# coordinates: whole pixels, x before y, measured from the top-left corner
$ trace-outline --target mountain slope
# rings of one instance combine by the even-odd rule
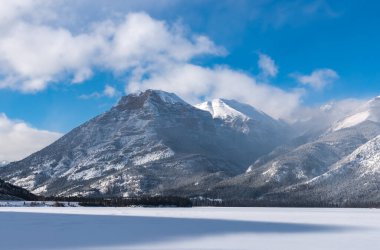
[[[161,193],[168,189],[173,190],[189,190],[196,193],[213,183],[244,172],[248,164],[274,148],[266,145],[261,145],[259,141],[212,118],[209,113],[198,109],[186,103],[175,95],[161,91],[148,90],[142,93],[129,95],[122,98],[118,104],[109,111],[96,117],[68,133],[53,144],[21,161],[12,163],[0,169],[0,176],[10,182],[39,194],[50,195],[81,195],[124,196]]]
[[[351,153],[358,147],[380,134],[380,124],[370,121],[366,121],[355,126],[324,134],[320,136],[315,140],[299,146],[293,149],[286,149],[277,153],[273,153],[273,157],[262,161],[260,159],[250,166],[246,173],[227,180],[224,180],[213,188],[209,195],[220,197],[228,197],[234,194],[235,195],[246,198],[258,198],[267,193],[276,192],[293,185],[304,182],[321,175],[330,170],[334,164]]]
[[[282,129],[288,126],[286,123],[274,119],[268,115],[261,111],[260,111],[249,105],[238,102],[234,100],[220,99],[214,99],[214,100],[195,105],[195,107],[208,112],[214,117],[212,118],[220,119],[224,121],[237,129],[240,127],[233,123],[238,121],[247,123],[239,125],[246,125],[244,126],[240,126],[241,131],[247,133],[251,131],[250,129],[254,128],[256,129],[261,128]],[[254,127],[249,128],[249,125],[254,125]]]
[[[273,200],[297,200],[301,199],[305,201],[320,201],[336,203],[350,203],[352,204],[361,203],[380,202],[380,196],[380,136],[378,136],[358,148],[350,154],[332,166],[330,170],[323,174],[306,182],[290,187],[281,192],[270,194],[265,198]]]
[[[380,200],[378,193],[380,148],[380,97],[371,100],[342,119],[336,118],[326,126],[303,130],[295,137],[299,124],[293,127],[279,120],[274,119],[250,106],[231,100],[217,99],[194,106],[185,102],[174,94],[153,90],[123,97],[116,106],[76,128],[46,148],[20,161],[11,163],[0,168],[0,178],[38,194],[66,196],[74,195],[95,196],[173,195],[196,196],[230,199],[256,199],[262,201],[301,201],[345,202],[358,200],[371,202]]]
[[[336,131],[341,129],[348,128],[358,125],[364,122],[369,121],[376,122],[376,123],[380,122],[380,96],[377,97],[367,102],[360,107],[351,114],[337,122],[332,126],[331,130]]]
[[[379,175],[376,171],[372,173],[367,182],[359,177],[359,173],[350,175],[338,174],[339,170],[334,170],[339,164],[348,165],[360,169],[362,164],[355,159],[358,154],[357,149],[364,150],[369,148],[373,149],[369,155],[374,155],[377,149],[372,140],[377,141],[380,134],[380,97],[376,97],[358,108],[342,119],[330,125],[326,130],[300,140],[296,139],[286,145],[277,148],[272,152],[261,157],[252,164],[244,174],[229,179],[223,180],[205,193],[214,197],[236,197],[252,199],[262,199],[287,201],[308,200],[320,201],[320,197],[324,197],[322,201],[337,201],[342,202],[347,199],[359,200],[360,192],[362,196],[362,200],[379,201],[378,191]],[[311,180],[318,180],[327,173],[331,173],[333,177],[329,177],[330,185],[327,181],[315,187],[306,183]],[[374,157],[370,157],[374,165],[379,164]],[[293,196],[294,187],[299,187]],[[334,189],[336,183],[342,185]],[[305,141],[299,144],[294,141]],[[329,184],[331,188],[323,188]],[[354,188],[349,188],[351,182]],[[357,180],[357,184],[351,181]],[[313,196],[313,192],[318,193]]]
[[[5,182],[2,180],[0,180],[0,200],[35,200],[37,197],[33,194],[24,189],[10,184]]]
[[[249,105],[238,102],[234,100],[220,99],[214,99],[194,106],[200,109],[209,112],[217,122],[220,122],[224,126],[228,127],[234,130],[245,134],[248,139],[252,141],[251,145],[260,145],[260,147],[255,150],[261,150],[260,155],[261,155],[280,145],[286,144],[294,135],[294,134],[289,125],[282,121],[273,119],[273,118],[261,111],[260,111]],[[244,148],[242,144],[241,146],[242,150]]]

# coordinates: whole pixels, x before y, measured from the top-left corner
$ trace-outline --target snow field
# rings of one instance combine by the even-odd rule
[[[379,249],[380,243],[380,210],[374,209],[334,209],[312,208],[136,208],[91,208],[69,207],[63,208],[41,207],[36,208],[14,207],[0,207],[0,249],[105,249],[109,250],[124,249],[244,249],[279,249],[283,250],[290,249],[295,250],[300,249],[343,249],[348,250],[355,249]]]

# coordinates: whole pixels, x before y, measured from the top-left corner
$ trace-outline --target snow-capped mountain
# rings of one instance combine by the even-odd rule
[[[380,172],[378,162],[380,158],[380,96],[353,110],[341,119],[331,114],[331,119],[323,119],[323,125],[311,126],[309,130],[307,125],[317,119],[291,125],[273,118],[251,106],[232,100],[218,99],[192,106],[174,94],[155,90],[124,96],[113,108],[76,128],[49,146],[23,160],[0,167],[0,178],[39,194],[47,195],[124,196],[162,194],[190,196],[205,196],[215,198],[296,201],[335,201],[343,203],[354,200],[369,201],[379,201],[378,187]],[[323,112],[332,112],[332,105],[324,108]]]
[[[379,190],[380,184],[380,136],[378,136],[359,147],[350,154],[332,166],[330,170],[308,181],[286,188],[284,191],[273,194],[272,195],[290,200],[301,199],[308,201],[316,201],[323,200],[324,202],[345,203],[355,203],[360,202],[364,203],[375,202],[379,202],[380,198],[380,194]]]
[[[280,145],[286,144],[295,134],[288,124],[280,120],[277,120],[249,105],[238,102],[234,100],[220,99],[214,99],[194,106],[211,114],[215,121],[221,123],[221,126],[228,127],[240,133],[245,134],[247,139],[252,141],[251,145],[261,145],[262,149],[262,152],[269,152],[268,149],[273,149]],[[245,148],[240,147],[242,151]]]
[[[214,99],[214,100],[201,103],[194,106],[198,108],[210,112],[214,119],[215,118],[219,118],[227,120],[231,120],[239,118],[245,120],[247,120],[256,115],[260,116],[264,116],[266,115],[262,113],[257,111],[252,107],[249,109],[249,107],[242,107],[242,109],[236,108],[235,108],[233,104],[241,106],[243,105],[235,101],[222,99]],[[248,115],[251,114],[253,115]]]
[[[261,111],[260,111],[249,105],[238,102],[234,100],[220,99],[214,99],[214,100],[195,105],[195,107],[208,112],[212,115],[214,119],[220,119],[245,133],[249,133],[253,129],[248,126],[251,125],[255,125],[255,129],[262,127],[268,127],[272,128],[283,129],[288,125],[283,122],[274,119],[268,115]],[[240,122],[240,127],[238,126],[238,122]]]
[[[246,198],[259,198],[267,193],[278,192],[288,187],[305,182],[322,175],[332,169],[336,163],[349,155],[359,147],[380,134],[380,123],[376,122],[373,115],[371,119],[367,119],[347,127],[335,130],[329,128],[315,137],[311,137],[304,143],[291,143],[277,148],[270,153],[261,157],[248,168],[246,173],[223,181],[215,186],[210,194],[214,196],[231,196],[233,191]],[[376,113],[375,102],[376,104],[380,101],[379,97],[367,103],[369,107],[373,108],[372,114]],[[293,142],[298,140],[296,138]]]
[[[21,161],[12,163],[2,168],[0,174],[5,180],[39,194],[50,195],[130,195],[162,193],[166,190],[180,190],[184,192],[195,192],[221,180],[244,172],[247,166],[258,157],[269,152],[276,146],[265,142],[262,138],[257,138],[232,128],[219,120],[212,117],[209,113],[189,105],[174,94],[152,90],[148,90],[138,94],[132,94],[122,98],[118,104],[109,111],[96,117],[68,133],[53,144]],[[280,132],[266,127],[267,132],[275,137]]]

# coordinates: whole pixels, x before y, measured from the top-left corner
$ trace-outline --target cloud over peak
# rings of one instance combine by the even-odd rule
[[[74,84],[79,84],[89,80],[99,72],[111,72],[119,80],[126,82],[125,93],[152,88],[175,92],[188,101],[193,103],[209,98],[227,98],[236,99],[251,104],[277,118],[289,118],[302,103],[303,91],[296,89],[284,90],[270,84],[270,80],[277,76],[279,70],[274,60],[267,54],[259,53],[258,65],[260,72],[257,76],[228,66],[209,63],[206,67],[194,59],[206,56],[225,56],[228,52],[222,47],[217,45],[207,36],[192,33],[177,22],[170,22],[156,19],[144,12],[125,12],[115,18],[111,14],[101,17],[106,19],[83,21],[83,27],[79,29],[58,20],[61,12],[57,11],[61,6],[64,13],[68,13],[67,6],[62,1],[42,0],[15,1],[7,0],[0,7],[0,13],[7,13],[0,21],[0,88],[7,88],[28,93],[42,91],[50,85],[62,82]],[[318,89],[338,78],[334,70],[324,69],[315,71],[310,75],[297,75],[296,79],[301,83]],[[81,95],[82,99],[94,97],[113,97],[118,94],[114,87],[106,86],[104,90],[87,95]],[[84,7],[94,1],[77,2],[73,5]],[[109,5],[107,1],[95,1],[103,6]],[[115,5],[126,6],[124,0]],[[134,1],[140,5],[142,1]],[[170,5],[171,1],[163,1]]]
[[[226,66],[206,67],[185,63],[187,64],[171,65],[164,69],[153,72],[149,78],[130,83],[127,87],[127,92],[133,92],[146,89],[160,89],[176,93],[187,101],[194,104],[201,101],[219,98],[224,98],[233,99],[250,104],[277,118],[289,118],[291,114],[299,105],[302,93],[299,91],[292,91],[288,92],[267,84],[258,83],[254,77],[246,73],[234,70]]]

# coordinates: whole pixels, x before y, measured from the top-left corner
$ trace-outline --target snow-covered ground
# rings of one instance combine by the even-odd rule
[[[26,207],[0,207],[0,249],[12,250],[17,249],[122,249],[251,249],[269,250],[278,249],[284,250],[337,249],[355,249],[378,250],[380,245],[380,209],[342,209],[286,208],[95,208],[67,207],[63,208],[41,207],[34,208]]]

